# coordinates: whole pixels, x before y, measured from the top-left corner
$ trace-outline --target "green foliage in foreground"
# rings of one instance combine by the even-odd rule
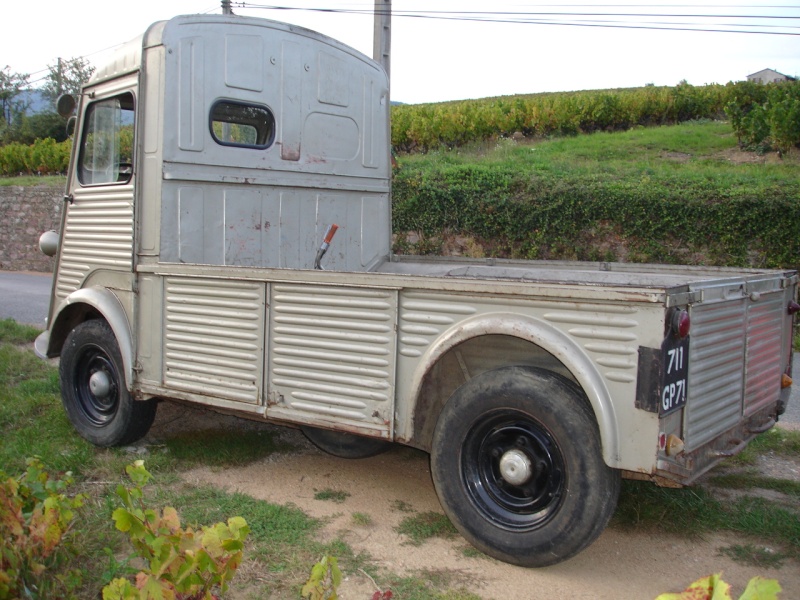
[[[136,585],[126,578],[116,578],[103,589],[103,600],[138,600],[143,597],[212,600],[214,592],[226,593],[243,557],[245,540],[250,530],[242,517],[229,517],[226,523],[221,522],[195,530],[191,527],[182,527],[178,513],[173,507],[167,506],[160,511],[152,509],[144,498],[144,489],[152,475],[145,469],[143,461],[139,460],[127,466],[126,471],[134,485],[130,487],[119,484],[116,493],[123,503],[112,514],[117,530],[127,534],[138,558],[144,561],[144,567],[136,576]]]
[[[16,478],[0,470],[0,571],[0,598],[34,598],[63,597],[71,594],[80,583],[80,573],[73,572],[60,573],[58,567],[68,559],[62,544],[72,525],[76,510],[82,506],[84,499],[83,495],[67,496],[66,491],[72,482],[69,472],[61,479],[52,476],[46,471],[42,462],[36,458],[29,458],[25,472]]]
[[[719,122],[705,122],[558,139],[531,145],[506,140],[487,146],[403,157],[393,185],[394,230],[399,235],[396,252],[440,254],[447,236],[469,236],[478,248],[470,255],[538,259],[553,259],[800,268],[800,170],[795,160],[771,164],[731,162],[728,157],[740,152],[729,124]],[[409,242],[406,233],[412,231],[417,238]]]
[[[689,585],[682,593],[667,593],[659,595],[655,600],[732,600],[731,591],[731,586],[723,580],[721,574],[713,574],[698,580]],[[754,577],[749,582],[739,600],[777,600],[782,589],[777,580]]]

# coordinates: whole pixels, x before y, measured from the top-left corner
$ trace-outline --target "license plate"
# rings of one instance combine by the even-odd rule
[[[662,416],[678,410],[685,405],[687,396],[689,345],[689,336],[682,339],[669,336],[662,345],[663,382],[661,389],[661,399],[659,412]]]

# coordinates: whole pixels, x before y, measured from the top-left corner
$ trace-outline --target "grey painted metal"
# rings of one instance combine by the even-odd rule
[[[164,110],[168,121],[176,124],[165,133],[160,257],[162,261],[201,264],[293,268],[311,268],[321,238],[329,225],[336,223],[341,228],[325,261],[326,269],[353,271],[370,270],[390,254],[390,223],[387,122],[388,116],[388,89],[384,73],[375,64],[341,44],[323,36],[265,20],[178,17],[165,25],[161,40],[166,48]],[[209,114],[212,104],[221,97],[264,107],[276,115],[276,143],[264,150],[219,146],[209,134]]]
[[[685,415],[686,447],[690,451],[699,447],[735,426],[742,418],[755,414],[776,401],[780,393],[781,374],[786,370],[785,348],[786,330],[790,328],[786,316],[787,296],[783,290],[756,296],[756,301],[744,293],[727,293],[728,298],[697,305],[691,308],[692,321],[689,372],[689,391]]]

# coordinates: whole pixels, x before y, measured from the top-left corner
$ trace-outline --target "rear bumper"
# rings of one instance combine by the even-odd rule
[[[656,475],[683,485],[690,484],[724,460],[741,452],[753,438],[773,427],[777,423],[779,403],[776,403],[743,420],[737,425],[697,449],[682,453],[674,457],[667,457],[664,453],[658,457]]]

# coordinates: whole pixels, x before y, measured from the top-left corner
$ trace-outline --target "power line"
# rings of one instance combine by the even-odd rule
[[[743,23],[711,24],[699,22],[674,23],[661,21],[640,23],[634,22],[605,20],[587,21],[578,18],[584,17],[645,18],[729,19],[800,20],[800,16],[754,15],[688,14],[600,12],[522,12],[500,11],[411,11],[395,10],[392,17],[446,20],[469,22],[587,27],[716,33],[733,33],[796,36],[800,34],[790,31],[770,31],[765,29],[777,29],[794,30],[798,27],[786,25],[767,25],[752,23]],[[343,14],[373,15],[372,9],[322,8],[296,7],[256,4],[245,2],[234,3],[242,8],[284,11],[298,11]],[[575,17],[575,19],[550,20],[542,17]],[[625,6],[630,9],[630,5],[609,5],[613,6]],[[728,29],[734,27],[750,29]]]

